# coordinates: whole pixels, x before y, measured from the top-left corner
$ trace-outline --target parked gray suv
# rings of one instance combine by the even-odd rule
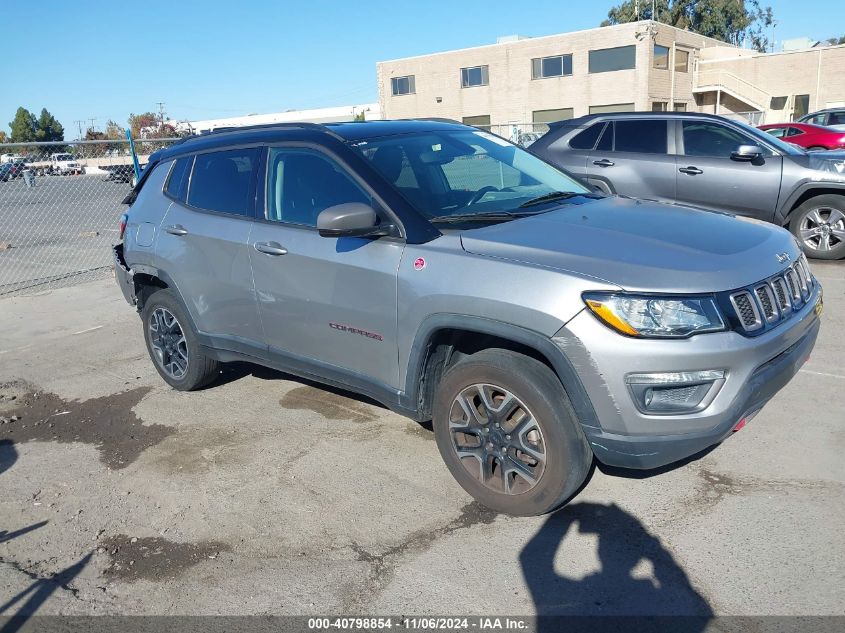
[[[821,290],[791,234],[775,226],[718,214],[602,195],[513,144],[473,127],[434,121],[387,121],[324,125],[300,124],[241,129],[192,138],[153,155],[132,193],[114,254],[117,280],[127,300],[139,310],[146,347],[161,377],[178,390],[196,389],[215,380],[221,362],[249,361],[363,394],[416,421],[432,421],[437,444],[447,466],[466,491],[490,508],[520,516],[547,512],[563,504],[585,482],[594,458],[613,466],[648,469],[683,459],[718,443],[743,426],[796,373],[813,348],[820,325]]]
[[[686,204],[761,219],[787,228],[794,234],[809,257],[828,259],[845,258],[845,152],[807,152],[743,123],[707,114],[642,112],[593,115],[551,124],[551,130],[530,146],[532,153],[582,178],[602,191],[645,199]]]

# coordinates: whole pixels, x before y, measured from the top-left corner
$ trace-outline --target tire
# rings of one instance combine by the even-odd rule
[[[845,196],[828,194],[814,197],[806,201],[791,213],[789,228],[808,257],[827,260],[836,260],[845,257]]]
[[[204,355],[197,339],[193,324],[187,312],[173,293],[166,288],[156,291],[145,299],[141,314],[143,333],[148,352],[153,363],[160,376],[172,387],[181,391],[190,391],[203,387],[215,379],[219,373],[219,362]]]
[[[562,505],[583,486],[591,470],[593,455],[563,386],[552,370],[537,360],[508,350],[487,349],[462,359],[445,373],[435,392],[433,411],[433,426],[438,447],[447,467],[460,485],[480,503],[494,510],[512,515],[529,516],[551,512]],[[504,402],[513,402],[508,395],[513,397],[518,405],[508,418]],[[486,483],[482,480],[483,463],[488,464],[489,477]],[[474,418],[467,407],[476,404],[475,411],[485,411]],[[535,483],[518,474],[519,470],[529,472]],[[498,406],[484,408],[485,400]],[[530,447],[534,452],[530,454],[519,449]],[[471,433],[462,433],[461,428],[467,428]],[[459,457],[459,447],[464,457]]]

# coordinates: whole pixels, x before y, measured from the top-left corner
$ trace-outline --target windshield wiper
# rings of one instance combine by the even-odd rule
[[[533,214],[522,214],[507,212],[491,212],[487,213],[459,214],[438,217],[430,220],[430,222],[435,223],[480,222],[506,220]]]
[[[603,197],[602,195],[584,192],[575,192],[553,191],[529,200],[518,206],[522,208],[544,203],[568,199],[576,197],[583,197],[595,199]]]

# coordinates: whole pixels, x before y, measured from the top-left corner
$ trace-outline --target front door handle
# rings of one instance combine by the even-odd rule
[[[690,175],[698,175],[703,173],[702,169],[692,166],[687,167],[679,169],[679,172]]]
[[[287,250],[278,243],[274,241],[268,242],[255,242],[254,247],[257,251],[274,256],[278,256],[287,254]]]
[[[604,167],[609,167],[614,166],[615,163],[607,159],[603,159],[599,160],[593,161],[593,164],[597,166]]]
[[[165,228],[165,231],[170,234],[177,236],[183,236],[188,234],[188,231],[181,225],[178,224],[174,225],[170,225]]]

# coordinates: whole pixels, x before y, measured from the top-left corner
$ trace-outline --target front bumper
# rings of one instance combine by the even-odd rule
[[[820,288],[817,284],[814,294],[803,308],[789,320],[761,336],[750,338],[735,332],[705,334],[682,340],[651,340],[627,338],[612,332],[586,311],[575,318],[554,338],[576,368],[597,415],[600,426],[583,426],[595,455],[604,464],[629,468],[646,469],[655,468],[686,458],[724,440],[743,418],[750,418],[790,381],[811,354],[821,324],[815,308],[820,298]],[[703,410],[687,414],[647,415],[636,408],[624,378],[629,373],[726,369],[726,379],[716,396]]]
[[[137,302],[135,293],[134,274],[128,267],[124,261],[122,244],[117,244],[112,247],[112,252],[114,263],[115,278],[125,299],[130,305],[135,306]]]

